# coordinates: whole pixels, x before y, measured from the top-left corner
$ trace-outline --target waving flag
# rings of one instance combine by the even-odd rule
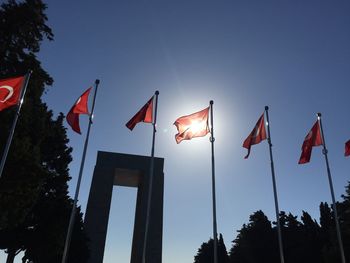
[[[66,117],[68,123],[72,128],[77,133],[81,134],[79,122],[79,115],[82,114],[89,114],[88,107],[88,100],[89,94],[92,88],[90,87],[81,95],[72,107]]]
[[[345,144],[345,156],[349,156],[350,154],[350,140],[348,140]]]
[[[153,115],[153,95],[152,97],[136,114],[126,123],[126,127],[130,129],[131,131],[135,127],[137,123],[142,122],[148,123],[152,123]]]
[[[21,91],[24,83],[25,77],[26,76],[22,76],[20,77],[4,79],[0,80],[0,111],[14,105],[18,104],[20,99]]]
[[[302,152],[298,163],[301,164],[308,163],[310,160],[313,146],[318,146],[323,145],[320,128],[319,122],[317,120],[316,122],[312,128],[306,136],[303,143],[302,148]]]
[[[264,112],[261,117],[259,119],[254,128],[247,138],[245,140],[243,143],[243,147],[249,150],[248,151],[247,155],[243,158],[247,159],[249,157],[250,151],[251,146],[259,143],[267,138],[266,133],[264,118]]]
[[[177,119],[174,123],[174,124],[177,128],[178,132],[175,136],[175,139],[177,143],[179,143],[183,140],[189,140],[196,137],[202,137],[209,133],[208,118],[209,111],[209,107],[202,110],[201,111],[191,114],[192,115],[183,116]]]

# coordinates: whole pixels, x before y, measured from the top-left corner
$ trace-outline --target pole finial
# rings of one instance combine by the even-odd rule
[[[96,85],[99,85],[100,81],[99,79],[96,79],[95,82]]]
[[[269,107],[267,106],[265,106],[265,110],[268,111],[269,109]]]
[[[322,114],[319,112],[317,114],[318,117],[321,117]]]
[[[214,103],[214,101],[212,100],[210,100],[210,105],[213,105]]]
[[[155,95],[159,95],[159,91],[157,89],[155,92]]]

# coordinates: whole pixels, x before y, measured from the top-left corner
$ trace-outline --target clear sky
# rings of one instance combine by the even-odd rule
[[[61,111],[67,113],[74,102],[97,77],[101,80],[79,202],[85,212],[97,150],[144,155],[150,155],[152,130],[151,124],[139,124],[131,133],[124,125],[159,89],[158,131],[156,138],[156,156],[165,158],[163,263],[190,263],[202,242],[207,241],[212,235],[211,173],[209,136],[176,144],[174,138],[177,129],[172,125],[175,119],[207,107],[210,100],[214,100],[214,113],[218,232],[222,233],[228,249],[240,228],[254,211],[262,209],[272,221],[275,215],[267,141],[253,147],[249,159],[244,161],[246,150],[242,146],[243,141],[251,131],[267,104],[270,108],[270,121],[280,209],[298,215],[305,209],[318,221],[318,208],[320,201],[331,201],[324,160],[320,147],[314,148],[310,164],[298,165],[303,139],[316,120],[316,113],[321,112],[337,201],[349,179],[350,158],[344,158],[344,144],[350,137],[349,103],[350,91],[350,3],[346,1],[294,1],[288,0],[272,1],[206,1],[202,0],[150,1],[57,1],[49,0],[47,14],[56,39],[53,43],[45,42],[39,55],[44,67],[56,81],[43,98],[56,115]],[[115,187],[110,215],[104,263],[129,262],[136,200],[136,189]],[[71,176],[70,191],[73,196],[79,168],[88,118],[81,116],[82,136],[68,131],[74,159],[70,167]]]

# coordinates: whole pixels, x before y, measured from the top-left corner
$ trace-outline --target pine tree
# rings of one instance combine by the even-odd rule
[[[286,263],[335,263],[340,262],[339,246],[335,229],[335,223],[332,208],[326,203],[320,203],[320,218],[319,223],[306,212],[302,211],[301,222],[291,213],[287,214],[282,211],[279,216],[282,233],[282,237],[284,252],[284,258]],[[230,251],[230,263],[244,263],[279,262],[276,222],[273,222],[274,227],[271,227],[271,223],[262,211],[258,211],[250,216],[249,224],[244,224],[238,232],[237,236]],[[343,201],[337,203],[339,217],[346,260],[349,260],[350,256],[350,181],[346,187],[346,193],[342,195]]]
[[[277,243],[277,233],[272,228],[271,223],[265,215],[261,210],[259,210],[250,216],[249,224],[242,227],[238,232],[237,238],[233,241],[233,245],[230,251],[230,263],[255,263],[264,262],[275,263],[279,262],[279,259]]]
[[[345,188],[346,192],[342,196],[343,200],[344,201],[339,203],[337,207],[339,216],[339,219],[341,227],[342,238],[344,249],[345,257],[348,262],[350,259],[350,182],[348,182],[348,184]]]
[[[320,205],[320,216],[321,232],[322,242],[323,240],[322,253],[323,261],[326,263],[340,262],[337,240],[335,225],[332,208],[325,202],[324,204],[323,201]]]
[[[202,243],[201,247],[198,250],[197,254],[194,258],[194,263],[213,263],[214,261],[214,250],[213,252],[214,246],[214,241],[211,237],[207,242]],[[228,256],[225,244],[223,238],[222,234],[220,234],[219,237],[217,245],[218,261],[218,263],[228,263]]]

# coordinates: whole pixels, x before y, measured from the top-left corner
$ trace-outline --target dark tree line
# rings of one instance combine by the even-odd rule
[[[214,240],[211,238],[208,242],[204,242],[198,250],[197,254],[194,258],[194,263],[212,263],[214,262],[213,253],[214,244]],[[218,259],[218,263],[228,263],[229,259],[222,235],[220,234],[218,239],[217,248]]]
[[[8,254],[7,263],[11,263],[19,252],[24,251],[22,262],[48,263],[60,262],[62,255],[69,217],[73,202],[68,196],[69,164],[72,160],[71,154],[72,149],[67,145],[69,141],[63,124],[64,118],[62,112],[56,117],[41,98],[47,87],[53,85],[53,79],[42,67],[37,57],[42,41],[47,40],[52,41],[54,36],[49,26],[47,26],[46,5],[40,0],[30,0],[20,1],[10,0],[0,6],[0,79],[26,74],[29,69],[33,70],[25,98],[3,174],[0,180],[0,248]],[[70,262],[85,262],[88,255],[86,239],[83,229],[82,215],[78,209],[70,252]],[[0,154],[2,154],[15,113],[16,107],[0,112],[1,131],[0,136]]]
[[[313,219],[307,212],[303,211],[299,221],[297,216],[290,213],[280,212],[280,218],[285,260],[286,263],[337,263],[341,261],[338,246],[334,219],[332,207],[327,204],[322,202],[319,207],[320,211],[320,215],[319,222]],[[263,262],[276,263],[280,263],[278,241],[277,235],[276,222],[271,222],[263,212],[260,210],[250,215],[248,224],[244,224],[233,241],[232,247],[228,253],[221,248],[218,263],[259,263]],[[350,261],[350,181],[346,188],[346,192],[342,196],[343,200],[337,203],[337,207],[346,259]],[[209,263],[208,258],[212,258],[213,254],[213,240],[207,242],[202,244],[197,254],[194,259],[194,263]],[[220,235],[219,247],[224,247],[222,236]]]

